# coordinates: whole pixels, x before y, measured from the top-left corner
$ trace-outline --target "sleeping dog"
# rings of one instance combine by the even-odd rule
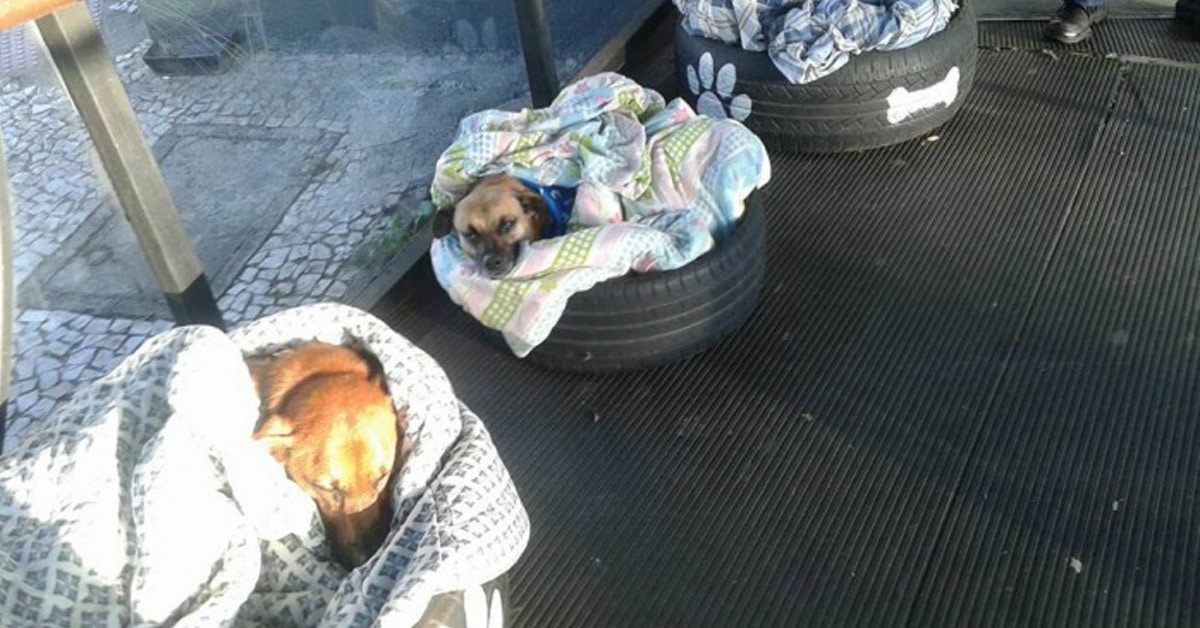
[[[284,468],[289,478],[314,500],[325,524],[335,559],[348,569],[361,565],[380,547],[390,527],[392,511],[389,499],[392,473],[402,467],[406,454],[403,427],[405,416],[395,411],[382,366],[374,356],[349,347],[320,343],[310,343],[272,357],[246,359],[261,401],[262,420],[254,435]]]
[[[483,179],[452,208],[441,208],[433,218],[433,235],[441,239],[452,232],[457,234],[461,246],[488,278],[497,279],[506,276],[516,265],[521,243],[564,235],[574,198],[573,191],[565,188],[527,184],[509,175],[494,175]]]

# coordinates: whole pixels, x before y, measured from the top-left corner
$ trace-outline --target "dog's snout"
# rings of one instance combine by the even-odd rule
[[[482,258],[482,262],[485,274],[492,278],[502,277],[510,271],[514,264],[512,256],[499,253],[487,253]]]
[[[351,569],[363,565],[371,556],[363,549],[357,545],[350,546],[340,545],[334,546],[334,557],[344,567]]]
[[[335,557],[344,567],[351,569],[363,564],[374,554],[384,541],[389,530],[392,510],[386,493],[376,498],[371,505],[357,512],[345,511],[325,519],[327,530],[336,540],[333,547]]]

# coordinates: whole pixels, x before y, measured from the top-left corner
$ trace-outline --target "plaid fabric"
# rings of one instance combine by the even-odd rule
[[[774,64],[787,79],[794,83],[807,83],[828,75],[843,66],[851,55],[874,50],[896,50],[910,46],[944,29],[958,5],[953,0],[769,0],[672,0],[683,15],[683,27],[691,34],[738,45],[747,50],[766,51]]]

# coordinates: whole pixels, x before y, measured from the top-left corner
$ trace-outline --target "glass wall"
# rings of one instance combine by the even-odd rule
[[[425,201],[437,156],[451,143],[461,117],[486,108],[520,109],[531,104],[513,3],[509,0],[93,0],[87,4],[176,204],[227,322],[234,325],[303,303],[338,301],[366,306],[387,277],[387,264],[426,226],[431,208]],[[10,443],[28,422],[46,417],[78,388],[109,369],[151,335],[169,327],[172,320],[135,236],[107,187],[81,119],[72,106],[32,27],[0,34],[0,117],[14,193],[15,261],[18,297]],[[559,78],[565,85],[608,40],[653,4],[638,0],[545,0]]]

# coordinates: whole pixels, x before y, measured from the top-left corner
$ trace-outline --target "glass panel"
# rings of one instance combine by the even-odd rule
[[[79,385],[100,377],[151,335],[170,326],[161,311],[131,313],[129,303],[143,298],[161,309],[161,297],[151,281],[149,294],[140,293],[131,278],[150,273],[139,248],[127,246],[134,238],[97,171],[89,137],[40,47],[36,31],[28,27],[0,33],[0,129],[3,133],[10,181],[14,238],[14,278],[17,283],[14,355],[9,401],[6,449],[37,420],[45,420],[75,392]],[[91,6],[93,17],[102,21],[105,13],[97,2]]]
[[[544,0],[552,31],[555,53],[559,66],[559,73],[564,84],[574,77],[587,61],[613,38],[632,25],[636,28],[662,3],[654,0]]]
[[[486,108],[520,109],[530,103],[513,2],[507,0],[95,0],[88,3],[225,316],[233,325],[304,303],[332,300],[364,305],[404,268],[387,265],[427,223],[431,208],[424,202],[436,159],[453,138],[460,118]],[[15,203],[15,266],[19,285],[16,368],[13,392],[17,422],[48,415],[58,404],[134,350],[148,335],[170,327],[170,317],[134,235],[95,172],[90,140],[32,30],[20,29],[0,34],[0,122],[8,148]],[[559,74],[564,85],[614,35],[655,3],[638,0],[592,1],[546,0]]]

